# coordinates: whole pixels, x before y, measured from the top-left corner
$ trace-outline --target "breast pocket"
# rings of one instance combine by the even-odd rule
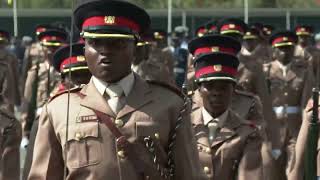
[[[303,83],[303,79],[301,78],[297,78],[292,81],[292,86],[293,90],[298,92],[302,91],[304,84]]]
[[[102,157],[102,139],[99,135],[99,126],[98,122],[91,122],[89,123],[81,123],[77,124],[73,127],[70,127],[66,145],[67,151],[67,166],[71,168],[79,168],[99,164],[101,161]]]
[[[269,79],[270,83],[270,88],[271,92],[276,92],[280,90],[281,90],[284,85],[284,82],[282,80],[278,79],[271,79],[273,78]]]
[[[148,121],[150,122],[138,122],[140,121],[136,122],[136,137],[139,139],[144,139],[145,137],[149,137],[149,136],[154,139],[160,139],[159,128],[159,124],[158,124],[154,122]]]

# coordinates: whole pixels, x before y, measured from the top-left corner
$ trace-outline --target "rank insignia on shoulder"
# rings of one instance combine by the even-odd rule
[[[76,121],[77,123],[88,122],[94,122],[98,121],[98,117],[95,115],[89,115],[85,116],[81,116],[77,117]]]
[[[71,93],[79,92],[82,88],[84,86],[78,86],[76,87],[75,87],[69,90],[66,90],[59,92],[49,98],[48,102],[50,102],[57,97],[61,95],[69,92],[70,90],[70,94]]]

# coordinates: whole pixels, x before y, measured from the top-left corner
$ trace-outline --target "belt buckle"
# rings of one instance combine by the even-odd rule
[[[283,118],[284,116],[285,109],[284,106],[278,106],[280,107],[276,107],[275,110],[276,117],[279,119]]]

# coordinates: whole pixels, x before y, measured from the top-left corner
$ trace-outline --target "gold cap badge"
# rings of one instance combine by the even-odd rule
[[[222,70],[222,65],[214,65],[213,68],[216,72],[221,72]]]
[[[213,52],[219,52],[219,47],[215,46],[216,47],[212,47],[211,50]]]
[[[287,37],[283,37],[283,41],[288,41],[288,38]]]
[[[106,24],[114,24],[115,22],[115,16],[105,16],[105,19],[104,20]]]
[[[235,28],[235,24],[229,24],[229,28]]]
[[[85,61],[85,57],[83,56],[77,56],[77,60],[78,62],[82,62]]]

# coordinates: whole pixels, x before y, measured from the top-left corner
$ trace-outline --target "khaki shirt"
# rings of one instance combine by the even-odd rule
[[[173,70],[175,61],[172,51],[168,48],[161,49],[159,48],[152,48],[152,50],[150,53],[149,61],[154,62],[161,65],[165,70],[166,71],[168,72],[170,77],[173,77],[174,75],[174,74]]]
[[[21,126],[19,122],[15,119],[13,114],[4,109],[0,108],[0,133],[1,131],[0,138],[0,179],[3,180],[19,180],[20,178],[20,154],[21,130]]]
[[[232,109],[233,113],[235,113],[240,117],[253,123],[260,131],[262,136],[266,136],[266,123],[263,116],[262,111],[262,105],[260,99],[256,96],[250,93],[244,92],[239,90],[235,90],[230,107]],[[203,104],[202,99],[198,90],[197,89],[194,93],[192,98],[193,102],[199,106],[203,106]]]
[[[155,152],[158,156],[161,165],[165,165],[167,157],[166,151],[170,130],[174,128],[183,103],[182,99],[174,93],[163,87],[153,84],[147,83],[135,74],[135,83],[130,93],[126,98],[127,105],[116,115],[113,114],[106,100],[101,95],[95,87],[92,81],[77,92],[71,93],[70,100],[69,132],[66,138],[66,122],[67,100],[68,94],[63,94],[53,99],[45,106],[39,121],[39,128],[36,136],[34,153],[32,165],[28,179],[50,180],[63,179],[64,164],[66,164],[68,171],[67,180],[71,179],[84,180],[113,179],[132,180],[142,180],[146,179],[145,172],[138,172],[119,147],[116,146],[115,137],[105,125],[99,122],[97,117],[92,110],[93,109],[103,112],[112,118],[119,129],[132,145],[132,149],[141,162],[142,169],[151,169],[155,166],[152,161],[152,154],[147,150],[143,141],[144,137],[151,136],[155,142]],[[187,116],[183,116],[183,123],[178,130],[176,140],[176,144],[174,149],[175,175],[175,180],[196,180],[199,168],[195,143],[190,121]],[[159,179],[158,172],[154,171],[153,174],[155,179]],[[63,156],[66,150],[68,156]]]
[[[25,86],[24,97],[22,107],[22,115],[21,113],[22,126],[24,133],[24,135],[28,135],[31,129],[32,125],[34,119],[32,117],[31,112],[39,111],[34,115],[40,115],[42,106],[47,102],[48,98],[52,95],[51,93],[55,88],[58,84],[60,77],[58,73],[54,70],[52,66],[50,66],[47,61],[38,63],[40,64],[34,66],[29,70]],[[36,91],[36,96],[34,95]]]
[[[30,46],[26,48],[25,53],[22,69],[21,81],[23,86],[23,91],[21,92],[24,92],[25,84],[28,74],[28,71],[33,67],[39,62],[43,62],[45,59],[45,55],[42,47],[39,42],[35,42],[37,43],[34,43]]]
[[[167,68],[163,68],[165,67],[157,62],[156,62],[149,60],[145,60],[147,61],[143,61],[138,65],[136,65],[132,67],[132,70],[146,80],[153,80],[162,82],[173,85],[175,84],[174,78],[168,70]]]
[[[8,91],[7,97],[10,102],[10,104],[19,106],[21,102],[20,95],[19,86],[19,82],[18,65],[18,61],[16,57],[8,52],[8,51],[4,49],[0,49],[0,62],[6,62],[9,68],[8,75],[8,81],[11,88],[9,93]]]
[[[244,56],[240,54],[239,56],[240,64],[238,70],[238,86],[239,90],[241,90],[252,93],[260,98],[263,106],[263,114],[266,124],[266,126],[270,139],[275,146],[279,146],[276,144],[279,144],[275,138],[271,137],[274,131],[277,131],[274,126],[276,124],[274,115],[272,109],[272,105],[271,101],[272,101],[270,94],[268,91],[266,76],[264,75],[261,63],[257,62],[255,56]]]
[[[257,59],[261,64],[265,63],[269,63],[269,62],[273,61],[273,57],[272,56],[273,52],[272,47],[267,43],[269,42],[263,42],[261,43],[260,43],[254,51],[253,55],[258,58]]]
[[[276,61],[269,63],[264,66],[265,72],[267,77],[270,82],[270,87],[273,107],[278,109],[282,107],[285,108],[292,107],[297,109],[295,113],[294,112],[290,113],[285,110],[284,109],[283,113],[276,112],[276,116],[279,122],[280,128],[280,139],[283,144],[289,132],[289,136],[294,138],[298,136],[298,131],[300,128],[302,115],[302,111],[311,95],[313,84],[313,79],[312,72],[305,64],[295,60],[293,60],[289,66],[285,68],[281,68],[280,62]],[[286,73],[283,72],[283,69],[286,69]]]
[[[191,117],[192,124],[194,129],[197,142],[200,164],[203,170],[202,175],[203,175],[202,179],[206,179],[210,180],[215,179],[222,179],[253,180],[258,180],[262,179],[262,159],[260,151],[262,142],[262,139],[257,132],[256,128],[249,125],[248,121],[242,119],[230,110],[223,126],[217,133],[216,137],[211,144],[209,141],[209,128],[205,125],[201,107],[195,105],[192,110]]]

